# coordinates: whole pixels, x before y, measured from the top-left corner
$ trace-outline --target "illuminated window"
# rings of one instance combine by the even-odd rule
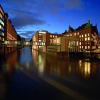
[[[90,36],[89,32],[88,35],[89,36]]]
[[[78,40],[76,43],[76,46],[78,46]]]
[[[80,44],[81,46],[81,41]]]
[[[88,40],[90,40],[90,37],[88,37]]]
[[[90,46],[88,46],[88,49],[90,49]]]
[[[85,34],[85,37],[87,37],[87,34]]]
[[[37,41],[35,44],[37,45]]]
[[[76,33],[73,34],[76,36]]]
[[[82,36],[83,38],[83,35]]]
[[[81,38],[81,34],[79,37]]]
[[[72,34],[69,35],[72,36]]]
[[[45,46],[45,43],[44,44]]]
[[[81,46],[80,47],[81,49]]]
[[[87,46],[85,46],[85,49],[87,49]]]
[[[76,34],[79,35],[79,32]]]
[[[82,48],[83,50],[83,45]]]
[[[85,41],[87,41],[87,38],[85,38]]]
[[[43,34],[39,33],[40,36]]]
[[[49,36],[52,37],[52,35]]]

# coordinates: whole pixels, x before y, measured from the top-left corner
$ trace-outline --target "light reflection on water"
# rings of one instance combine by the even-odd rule
[[[84,61],[86,62],[82,62],[82,60],[79,60],[79,69],[83,77],[85,77],[85,78],[90,76],[91,72],[91,63],[89,62]]]
[[[83,59],[69,58],[64,59],[60,58],[57,58],[53,56],[48,55],[44,53],[39,52],[34,50],[29,49],[31,48],[26,47],[21,50],[17,51],[10,55],[3,65],[3,67],[0,71],[0,77],[2,77],[2,84],[5,88],[6,89],[6,82],[3,80],[4,76],[8,77],[8,81],[9,79],[9,77],[13,76],[14,72],[13,74],[14,71],[23,70],[27,70],[28,72],[32,71],[32,73],[36,72],[38,74],[43,76],[44,75],[56,75],[63,78],[64,79],[69,77],[69,78],[74,81],[70,81],[75,83],[79,82],[79,84],[83,83],[84,80],[81,82],[80,83],[81,79],[79,78],[85,79],[85,80],[89,79],[88,80],[95,77],[97,84],[99,79],[100,81],[100,62],[94,62],[96,61],[91,62],[91,61],[87,59]],[[6,90],[1,90],[0,89],[0,93],[2,92],[4,96]],[[16,79],[16,81],[19,81],[19,79]],[[95,89],[95,87],[97,85],[93,85]],[[16,73],[15,76],[17,76]],[[75,81],[78,80],[77,82]],[[93,80],[92,82],[94,82]],[[35,70],[37,71],[34,71]]]
[[[99,67],[100,63],[98,62],[92,62],[89,60],[85,60],[73,58],[68,58],[64,59],[60,58],[59,59],[52,56],[48,55],[47,54],[38,52],[39,51],[31,50],[31,49],[26,47],[19,51],[21,52],[17,51],[16,52],[9,56],[5,64],[4,65],[3,69],[5,72],[12,73],[13,70],[18,70],[20,68],[27,68],[25,69],[30,70],[32,67],[35,68],[31,70],[37,70],[38,72],[38,74],[42,75],[49,74],[53,74],[64,77],[68,76],[81,77],[85,79],[90,78],[94,76],[99,77],[95,75],[98,75],[99,71],[97,70],[100,70],[100,65]]]
[[[72,58],[71,60],[70,58],[64,59],[58,59],[52,56],[47,55],[42,53],[37,52],[39,51],[32,50],[32,55],[34,59],[34,61],[36,65],[39,72],[43,74],[56,74],[62,76],[72,75],[76,75],[80,76],[84,78],[90,78],[92,76],[96,75],[97,70],[99,67],[99,62],[92,62],[89,60],[84,60]]]

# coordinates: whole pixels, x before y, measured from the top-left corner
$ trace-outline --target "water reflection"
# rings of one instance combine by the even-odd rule
[[[33,58],[35,63],[33,64],[35,64],[37,68],[39,73],[42,74],[44,73],[45,63],[46,58],[44,57],[47,57],[43,54],[39,54],[41,53],[38,51],[32,50],[32,52]]]
[[[7,56],[6,60],[5,58],[4,61],[3,60],[2,64],[0,64],[0,100],[5,100],[6,99],[6,95],[5,97],[7,90],[8,85],[10,81],[10,80],[14,73],[13,73],[15,69],[15,67],[17,60],[17,51],[14,52]]]
[[[99,79],[100,81],[100,62],[91,62],[90,60],[86,59],[82,60],[84,59],[69,58],[63,59],[52,56],[42,53],[38,51],[32,50],[30,48],[26,47],[13,53],[9,55],[5,62],[5,63],[2,64],[2,67],[0,67],[0,99],[4,97],[5,93],[7,88],[6,89],[7,84],[11,82],[11,79],[14,82],[12,87],[15,89],[13,89],[15,92],[16,88],[16,83],[19,82],[19,77],[20,79],[20,81],[25,79],[21,78],[21,74],[20,74],[16,73],[19,71],[19,73],[23,70],[23,71],[27,71],[27,72],[32,74],[33,75],[35,71],[37,76],[37,74],[44,76],[45,75],[49,76],[48,75],[56,76],[55,75],[61,78],[67,79],[68,78],[76,82],[77,81],[78,83],[81,79],[88,80],[86,79],[91,79],[95,78],[97,83]],[[26,77],[27,76],[23,77],[26,78]],[[19,85],[18,83],[18,85],[17,88]],[[94,82],[93,80],[92,82]]]
[[[79,60],[79,71],[81,72],[82,76],[84,76],[86,78],[90,76],[91,72],[91,63],[89,62],[84,61],[86,62],[82,62],[82,60]]]
[[[99,66],[99,62],[92,62],[89,60],[84,60],[72,58],[71,60],[71,58],[63,59],[59,59],[52,56],[50,56],[46,54],[44,54],[34,50],[32,50],[33,59],[34,59],[33,61],[37,67],[39,73],[42,74],[40,73],[45,74],[54,74],[65,77],[70,75],[75,77],[78,76],[78,77],[80,76],[87,79],[88,78],[89,78],[96,75],[97,70]]]

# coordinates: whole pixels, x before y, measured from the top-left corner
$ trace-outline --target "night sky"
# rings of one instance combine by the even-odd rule
[[[31,36],[38,30],[46,30],[52,33],[57,33],[59,34],[65,31],[66,30],[68,30],[68,26],[70,25],[74,28],[76,28],[81,25],[85,23],[90,19],[92,24],[95,25],[97,24],[98,30],[100,33],[100,0],[0,0],[0,3],[4,10],[4,11],[8,13],[9,17],[9,18],[14,26],[18,34],[23,37],[27,39],[28,40],[33,37]]]

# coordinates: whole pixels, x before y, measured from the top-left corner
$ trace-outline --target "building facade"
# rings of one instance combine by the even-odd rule
[[[9,20],[8,15],[9,14],[5,13],[5,53],[8,53],[17,49],[17,33],[13,25],[12,24],[11,20]]]
[[[5,30],[3,29],[5,29],[4,18],[4,11],[2,7],[1,6],[0,4],[0,55],[2,55],[4,51],[4,34]]]
[[[70,25],[68,31],[65,31],[63,34],[63,36],[71,37],[75,37],[79,38],[79,50],[81,51],[85,50],[86,51],[90,51],[91,50],[92,51],[98,48],[98,38],[99,40],[98,35],[98,31],[97,26],[93,26],[90,22],[90,20],[88,20],[88,22],[80,26],[76,29],[73,29]]]
[[[55,41],[55,37],[56,38],[60,35],[58,34],[52,34],[49,32],[44,30],[40,30],[38,31],[33,35],[32,39],[33,45],[32,44],[32,49],[41,50],[39,51],[47,52],[47,50],[48,46],[53,45],[54,45]]]
[[[17,49],[17,33],[14,27],[11,22],[11,20],[9,20],[8,15],[9,14],[5,13],[1,5],[0,6],[0,56],[2,54],[3,55],[8,53],[12,51]]]
[[[32,44],[32,49],[35,49],[41,51],[46,52],[46,49],[49,44],[50,44],[50,40],[49,35],[50,33],[48,31],[42,30],[37,31],[33,36],[32,38],[33,46]]]

